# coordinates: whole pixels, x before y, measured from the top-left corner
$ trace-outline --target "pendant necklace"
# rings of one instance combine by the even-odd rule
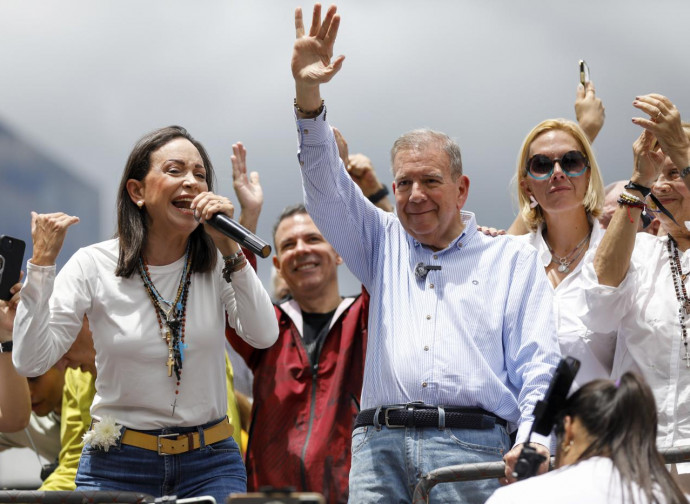
[[[571,264],[578,259],[585,249],[584,245],[589,239],[591,235],[591,227],[589,232],[575,247],[570,253],[563,257],[560,257],[556,255],[546,239],[544,237],[544,241],[546,244],[548,249],[552,256],[551,262],[558,265],[558,271],[562,273],[569,273]]]
[[[688,346],[686,324],[686,320],[690,312],[690,300],[687,295],[685,284],[687,273],[683,274],[676,241],[669,233],[668,238],[667,247],[676,297],[679,303],[678,313],[678,317],[681,328],[681,340],[684,346],[684,356],[680,358],[686,362],[686,367],[690,369],[690,353],[688,350]]]
[[[190,244],[188,241],[185,255],[185,259],[175,299],[171,301],[164,299],[157,290],[150,276],[147,264],[143,258],[139,257],[139,272],[150,299],[154,307],[162,339],[166,343],[168,350],[166,363],[168,376],[172,377],[174,372],[176,380],[175,399],[172,405],[172,415],[174,415],[181,377],[184,355],[184,350],[187,346],[185,340],[186,308],[191,277],[191,263]]]

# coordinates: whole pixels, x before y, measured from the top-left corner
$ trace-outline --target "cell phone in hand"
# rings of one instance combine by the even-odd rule
[[[23,240],[4,235],[0,235],[0,299],[7,301],[11,299],[12,295],[10,292],[11,287],[18,283],[20,278],[21,269],[23,262],[25,247],[25,243]]]
[[[584,60],[579,60],[579,64],[580,82],[584,87],[589,81],[590,83],[590,77],[589,70],[588,66]]]

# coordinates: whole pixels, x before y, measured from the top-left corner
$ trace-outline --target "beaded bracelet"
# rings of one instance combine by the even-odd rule
[[[225,264],[222,271],[223,277],[226,282],[231,283],[231,274],[242,269],[245,265],[247,261],[245,255],[241,249],[234,254],[227,256],[223,256],[223,260]]]
[[[298,112],[308,117],[305,118],[315,118],[319,116],[323,111],[325,107],[325,102],[322,98],[321,103],[319,108],[313,111],[306,111],[301,108],[298,104],[296,98],[294,100],[294,107]]]
[[[627,207],[628,216],[630,223],[634,223],[634,220],[630,211],[630,208],[638,208],[642,210],[641,216],[643,223],[643,227],[647,227],[651,221],[651,217],[647,213],[647,205],[642,199],[629,193],[624,191],[625,192],[621,193],[617,202],[619,204]]]

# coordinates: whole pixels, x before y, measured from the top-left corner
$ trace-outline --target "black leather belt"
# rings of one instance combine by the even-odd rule
[[[433,406],[412,403],[407,405],[386,406],[364,410],[359,413],[354,424],[354,428],[371,425],[378,427],[385,426],[389,428],[418,427],[436,427],[442,430],[446,427],[472,429],[492,429],[496,423],[506,427],[508,422],[491,413],[479,408],[468,408]],[[378,422],[374,421],[378,415]]]

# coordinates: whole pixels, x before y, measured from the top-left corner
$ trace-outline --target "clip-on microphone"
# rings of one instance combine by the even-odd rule
[[[415,267],[414,272],[416,277],[420,279],[424,279],[430,270],[441,270],[441,265],[426,265],[422,262],[419,262]]]

